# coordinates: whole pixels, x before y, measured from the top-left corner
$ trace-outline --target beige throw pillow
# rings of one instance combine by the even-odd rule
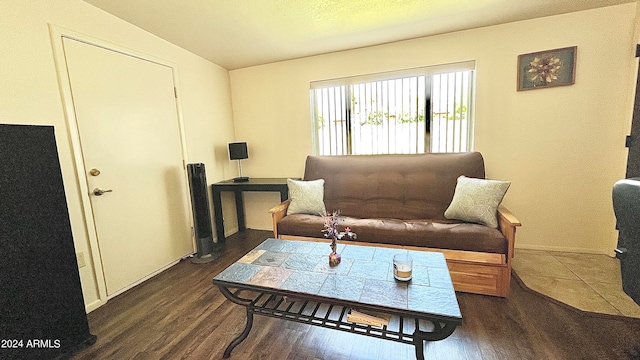
[[[450,205],[443,215],[448,219],[455,219],[482,224],[492,228],[498,228],[497,209],[510,185],[509,181],[490,180],[473,178],[469,178],[461,175],[457,180],[454,196]]]
[[[287,215],[291,214],[302,213],[316,215],[326,214],[325,206],[323,201],[324,195],[324,179],[321,179],[309,181],[303,181],[287,179],[287,181],[290,203],[287,211]]]

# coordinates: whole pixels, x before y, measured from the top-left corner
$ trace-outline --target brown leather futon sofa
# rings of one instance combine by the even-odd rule
[[[507,210],[501,206],[497,213],[498,229],[479,224],[446,218],[445,213],[454,196],[458,177],[485,179],[485,170],[483,156],[477,152],[464,153],[351,156],[308,156],[305,166],[303,181],[324,179],[324,203],[327,211],[340,210],[343,220],[339,223],[343,227],[349,226],[357,235],[357,240],[348,240],[383,246],[425,249],[444,253],[456,290],[504,297],[508,295],[516,229],[521,223]],[[271,209],[275,238],[287,239],[323,238],[324,219],[316,214],[286,214],[290,199]]]

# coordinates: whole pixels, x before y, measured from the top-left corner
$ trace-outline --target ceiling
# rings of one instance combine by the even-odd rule
[[[83,0],[124,20],[230,70],[279,61],[444,33],[631,2],[637,0],[185,0]]]

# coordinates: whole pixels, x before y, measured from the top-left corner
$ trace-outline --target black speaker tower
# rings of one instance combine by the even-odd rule
[[[197,247],[197,254],[192,258],[192,262],[197,263],[206,263],[212,261],[219,256],[214,252],[215,246],[213,242],[213,235],[207,189],[205,165],[202,163],[193,163],[187,165],[187,169],[189,181],[195,236]]]
[[[90,333],[81,285],[77,259],[53,126],[6,125],[0,124],[0,338],[0,359],[68,359],[77,351],[96,342],[96,337]]]

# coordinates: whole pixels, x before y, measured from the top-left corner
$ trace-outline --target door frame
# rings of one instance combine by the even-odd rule
[[[112,298],[152,277],[177,263],[179,259],[128,286],[110,295],[107,295],[106,282],[100,251],[97,230],[90,198],[90,192],[77,121],[74,105],[64,49],[63,39],[66,38],[150,62],[171,68],[175,94],[175,102],[181,147],[182,165],[186,194],[189,193],[187,171],[186,173],[187,151],[181,102],[177,94],[178,84],[177,65],[168,61],[160,59],[120,46],[57,26],[49,24],[49,28],[59,86],[68,135],[71,143],[71,150],[82,206],[82,213],[89,243],[89,248],[93,265],[93,274],[97,285],[98,295],[98,300],[86,305],[87,313],[102,305]],[[188,212],[189,221],[191,228],[191,239],[194,252],[196,248],[193,232],[194,221],[192,212]],[[185,199],[190,203],[191,199]]]

